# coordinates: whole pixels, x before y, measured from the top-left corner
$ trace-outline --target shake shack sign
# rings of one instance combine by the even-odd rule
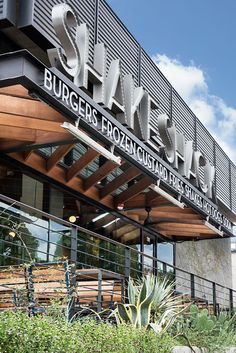
[[[156,180],[161,180],[182,196],[220,224],[231,230],[231,223],[225,216],[220,213],[214,203],[209,200],[213,198],[213,184],[215,173],[215,169],[200,151],[193,150],[193,141],[186,141],[183,134],[177,132],[166,114],[159,115],[158,120],[159,131],[164,147],[162,152],[164,160],[147,146],[150,135],[149,123],[151,110],[158,109],[158,105],[143,87],[135,87],[132,75],[122,75],[121,64],[119,59],[111,61],[107,71],[106,58],[106,46],[101,43],[94,45],[94,51],[93,66],[89,61],[89,31],[86,24],[79,24],[75,11],[67,4],[60,4],[53,7],[52,12],[52,20],[55,32],[61,44],[61,48],[49,49],[48,53],[51,65],[71,76],[75,85],[86,90],[92,85],[92,100],[110,112],[117,119],[109,119],[109,114],[103,114],[90,103],[63,81],[51,70],[45,69],[44,78],[44,87],[61,101],[80,118],[87,122],[91,127],[98,131],[111,143],[116,146],[141,166],[146,168]],[[71,31],[74,26],[76,31],[74,36]]]

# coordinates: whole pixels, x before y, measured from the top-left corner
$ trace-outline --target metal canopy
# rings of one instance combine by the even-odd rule
[[[176,194],[166,185],[161,185],[170,196],[169,200],[150,188],[156,181],[151,173],[141,167],[127,154],[118,148],[114,151],[122,157],[122,166],[118,165],[112,161],[106,160],[99,164],[96,160],[100,155],[98,151],[90,146],[86,146],[86,151],[80,155],[78,159],[69,167],[61,163],[63,157],[78,146],[79,141],[61,127],[62,123],[66,121],[70,122],[76,120],[76,114],[69,110],[67,106],[49,94],[42,86],[43,65],[26,51],[4,55],[0,57],[0,120],[0,146],[1,158],[10,161],[15,161],[22,166],[38,173],[60,187],[92,200],[106,209],[125,218],[146,227],[166,240],[174,241],[178,240],[203,239],[210,239],[223,236],[232,236],[231,232],[223,226],[219,226],[203,213],[197,211],[195,205],[189,200],[180,200],[185,204],[184,208],[179,207],[176,201]],[[99,132],[95,132],[87,123],[81,120],[81,127],[91,138],[95,138],[101,146],[108,146],[107,140]],[[114,238],[123,241],[128,235],[134,237],[139,235],[121,224],[120,228],[113,231]],[[78,89],[80,95],[90,102],[106,116],[110,115],[96,104],[82,91]],[[38,150],[43,147],[55,147],[48,155]],[[93,162],[95,166],[87,177],[82,173],[85,168],[89,168]],[[148,213],[152,221],[144,226]],[[109,119],[116,121],[113,117],[109,116]],[[67,84],[73,85],[68,79]],[[125,129],[120,123],[120,129]],[[107,223],[108,219],[103,220]]]

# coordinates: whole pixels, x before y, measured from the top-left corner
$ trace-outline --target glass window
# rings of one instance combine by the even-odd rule
[[[157,246],[157,256],[158,260],[162,261],[168,264],[173,265],[173,244],[167,243],[158,243]]]
[[[155,253],[154,251],[155,241],[154,239],[147,235],[144,235],[143,254],[144,252],[143,259],[143,270],[144,274],[151,273],[153,273],[154,263],[153,257]]]
[[[64,259],[68,259],[70,258],[71,238],[70,239],[71,233],[71,229],[68,227],[62,224],[60,224],[54,221],[50,220],[49,222],[50,226],[49,239],[49,261],[53,261],[58,260],[64,258]]]

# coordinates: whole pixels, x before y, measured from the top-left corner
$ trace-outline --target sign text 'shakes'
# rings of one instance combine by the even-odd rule
[[[89,30],[86,24],[80,24],[76,14],[69,4],[58,4],[53,7],[52,12],[52,20],[54,29],[62,47],[51,49],[48,52],[51,65],[63,70],[72,77],[75,85],[88,90],[89,83],[92,83],[93,89],[92,97],[94,101],[112,112],[121,123],[132,129],[138,137],[148,143],[150,136],[150,127],[149,123],[151,110],[158,109],[158,103],[154,101],[147,91],[142,87],[135,87],[133,78],[131,74],[122,75],[120,59],[112,60],[107,72],[106,47],[102,42],[94,45],[93,66],[89,61]],[[164,157],[182,176],[190,180],[192,184],[198,188],[209,198],[213,198],[213,182],[215,174],[215,169],[201,152],[194,150],[192,141],[186,141],[183,134],[177,132],[175,127],[170,121],[166,114],[161,114],[158,118],[158,123],[160,135],[164,145]],[[68,92],[63,91],[63,87],[57,87],[55,86],[53,90],[65,100],[73,100],[73,97],[67,96]],[[202,167],[204,177],[200,179],[200,167]],[[75,37],[71,31],[72,27],[76,28]]]

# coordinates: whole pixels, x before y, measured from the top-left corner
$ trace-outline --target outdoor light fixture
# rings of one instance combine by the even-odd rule
[[[121,158],[117,156],[116,156],[111,152],[102,146],[91,138],[81,130],[77,127],[67,122],[65,122],[60,126],[67,130],[77,138],[84,143],[88,145],[93,149],[95,150],[109,160],[113,161],[115,163],[119,166],[121,165]]]
[[[222,231],[207,221],[205,221],[204,224],[205,225],[210,229],[222,237],[223,237],[223,233],[224,235],[223,231]]]
[[[124,208],[124,203],[118,203],[117,208],[117,210],[122,211]]]
[[[78,216],[71,215],[69,218],[69,222],[74,223],[75,223],[78,217]]]
[[[13,238],[17,237],[16,236],[16,232],[12,231],[9,231],[8,235]]]
[[[107,212],[102,214],[101,214],[97,216],[93,219],[92,218],[92,222],[95,222],[105,217],[110,213]]]
[[[117,218],[108,223],[103,226],[103,228],[107,228],[107,227],[120,220],[120,218]]]
[[[152,183],[149,187],[149,188],[165,198],[172,203],[177,206],[183,209],[185,206],[185,204],[176,199],[172,196],[170,195],[162,189],[157,185],[153,184]]]

